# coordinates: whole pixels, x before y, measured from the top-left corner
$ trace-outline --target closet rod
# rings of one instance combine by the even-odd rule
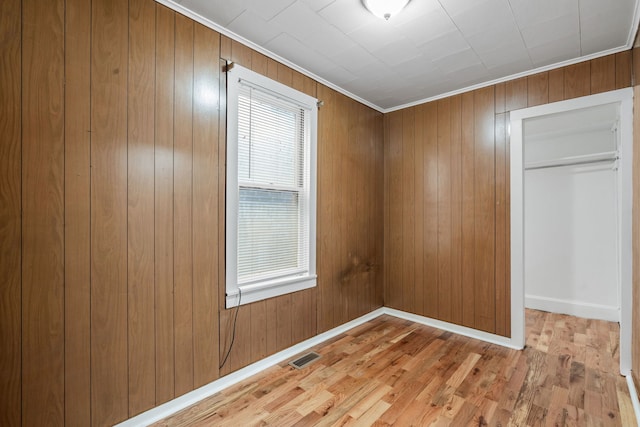
[[[563,158],[554,160],[539,162],[533,162],[525,165],[524,170],[532,170],[576,165],[585,165],[618,160],[619,158],[618,152],[610,152],[593,154]]]

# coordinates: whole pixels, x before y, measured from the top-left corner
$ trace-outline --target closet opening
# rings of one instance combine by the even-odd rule
[[[620,322],[620,372],[625,375],[629,373],[631,358],[631,272],[632,100],[633,92],[630,88],[611,92],[514,111],[510,116],[511,241],[512,339],[524,346],[525,307],[580,317]]]

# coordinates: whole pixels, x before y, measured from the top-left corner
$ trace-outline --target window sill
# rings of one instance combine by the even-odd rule
[[[240,305],[248,304],[270,298],[302,290],[312,288],[316,286],[317,279],[317,275],[307,275],[305,276],[268,281],[254,284],[239,286],[240,292],[237,289],[227,292],[226,299],[226,309],[238,306],[238,301],[240,298]]]

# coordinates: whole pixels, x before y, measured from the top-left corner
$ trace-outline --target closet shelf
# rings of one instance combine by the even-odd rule
[[[606,152],[566,157],[555,159],[533,162],[526,163],[524,169],[528,170],[576,165],[581,165],[609,161],[613,161],[619,159],[619,153],[615,150],[610,152]]]

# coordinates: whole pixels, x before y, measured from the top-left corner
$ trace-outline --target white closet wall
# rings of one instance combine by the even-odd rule
[[[535,168],[525,170],[525,305],[528,307],[586,317],[618,321],[620,303],[618,237],[618,179],[614,160],[589,164]],[[602,125],[587,132],[563,129],[552,132],[541,132],[525,139],[525,165],[543,165],[564,158],[617,151],[616,135],[609,126]]]

